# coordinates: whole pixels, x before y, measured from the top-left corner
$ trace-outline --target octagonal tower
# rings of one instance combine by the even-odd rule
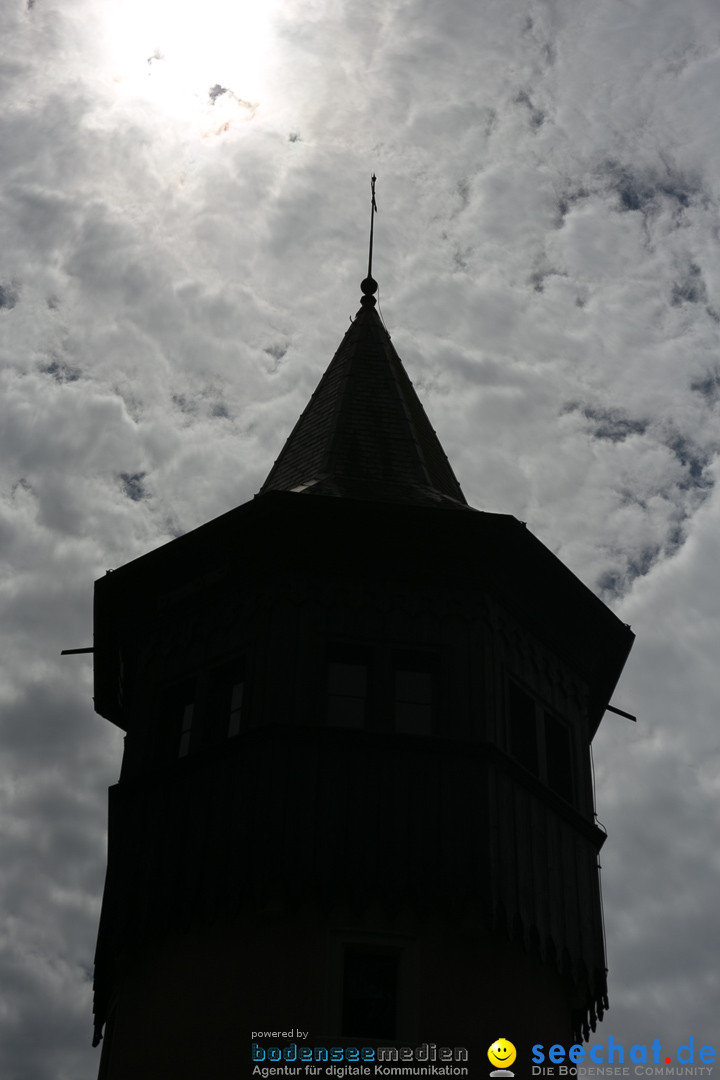
[[[110,791],[108,864],[95,968],[96,1042],[105,1031],[100,1076],[106,1080],[252,1076],[252,1033],[284,1032],[257,1045],[462,1047],[482,1075],[488,1045],[502,1034],[524,1054],[533,1042],[569,1042],[592,1028],[608,1004],[597,856],[605,837],[595,820],[589,748],[631,647],[632,633],[514,517],[470,508],[377,311],[370,273],[359,312],[255,499],[98,580],[95,595],[95,708],[127,733],[120,780]]]

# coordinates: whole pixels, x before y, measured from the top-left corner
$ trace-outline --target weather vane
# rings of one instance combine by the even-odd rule
[[[376,175],[373,173],[371,177],[371,211],[370,234],[369,249],[368,272],[367,278],[361,284],[361,289],[363,296],[361,301],[362,305],[369,306],[375,306],[376,302],[374,295],[378,288],[377,282],[373,279],[372,274],[373,239],[374,231],[374,216],[377,211],[375,192]]]

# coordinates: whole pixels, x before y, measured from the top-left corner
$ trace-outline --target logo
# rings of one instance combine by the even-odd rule
[[[498,1038],[490,1047],[488,1051],[488,1057],[491,1064],[497,1067],[489,1073],[490,1077],[514,1077],[514,1073],[505,1067],[513,1064],[517,1056],[515,1046],[508,1040],[504,1038]]]
[[[557,1043],[547,1048],[543,1043],[532,1046],[532,1076],[579,1076],[608,1074],[630,1076],[640,1076],[711,1075],[716,1056],[716,1048],[711,1045],[705,1045],[696,1050],[694,1037],[690,1037],[688,1043],[677,1048],[674,1060],[656,1037],[651,1044],[636,1044],[627,1049],[611,1035],[606,1042],[593,1043],[586,1047],[576,1043],[569,1047]],[[695,1067],[696,1054],[702,1064]],[[564,1064],[568,1059],[572,1064]],[[552,1064],[545,1065],[546,1060]]]

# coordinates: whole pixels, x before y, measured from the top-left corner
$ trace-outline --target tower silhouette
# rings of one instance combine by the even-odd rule
[[[488,1045],[502,1035],[519,1047],[583,1037],[608,1005],[597,855],[605,837],[595,822],[589,747],[631,647],[633,634],[514,517],[470,508],[375,307],[376,285],[369,271],[360,309],[256,498],[98,580],[95,593],[95,708],[127,733],[119,782],[110,790],[108,863],[95,966],[96,1043],[104,1035],[100,1067],[102,1080],[252,1077],[251,1045],[465,1047],[478,1075],[485,1075]]]

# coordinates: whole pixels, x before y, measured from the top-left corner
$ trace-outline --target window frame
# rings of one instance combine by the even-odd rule
[[[367,730],[369,717],[371,713],[370,702],[371,688],[374,682],[373,675],[375,667],[373,649],[366,643],[343,640],[327,640],[325,644],[324,667],[324,717],[325,727],[356,730]],[[337,686],[333,687],[333,682],[342,677],[348,678],[349,670],[342,675],[338,668],[355,668],[362,671],[364,676],[364,685],[361,693],[342,692]],[[348,705],[352,702],[356,704],[360,722],[349,722],[340,718],[343,704]],[[348,718],[353,710],[348,708]],[[334,721],[334,713],[339,717]]]
[[[425,737],[429,737],[435,734],[435,723],[437,710],[439,653],[424,649],[393,648],[391,657],[392,703],[392,729],[395,733]],[[413,700],[399,695],[398,678],[399,674],[428,676],[428,689],[427,700]],[[426,720],[422,726],[427,730],[410,730],[404,721],[401,727],[399,706],[421,706]],[[416,709],[417,714],[420,715],[420,710]]]
[[[417,645],[411,642],[354,640],[340,637],[327,637],[324,642],[321,709],[322,723],[329,728],[372,731],[426,738],[435,736],[439,699],[440,673],[442,669],[442,653],[440,648]],[[343,693],[332,689],[332,665],[364,668],[364,693],[346,695],[348,701],[361,701],[362,722],[333,722],[334,701],[342,701]],[[427,691],[415,700],[407,696],[399,696],[398,675],[403,674],[428,676]],[[418,707],[416,711],[426,710],[425,721],[420,723],[399,723],[399,706]]]
[[[249,707],[247,650],[235,652],[232,657],[199,669],[187,677],[164,682],[157,690],[156,722],[152,739],[154,746],[152,752],[153,760],[160,762],[184,759],[214,748],[236,738],[252,726],[252,712]]]
[[[344,942],[342,950],[342,979],[340,1017],[340,1035],[346,1038],[379,1039],[397,1040],[400,988],[400,971],[402,959],[402,948],[396,945],[382,944],[375,942]],[[392,1017],[387,1017],[377,1021],[377,1027],[373,1031],[371,1019],[369,1030],[367,1018],[364,1022],[356,1020],[357,1011],[368,1007],[367,1000],[364,1005],[357,1001],[357,994],[354,1001],[349,997],[350,969],[349,961],[373,957],[392,960],[391,988],[392,1000],[391,1005]],[[358,979],[357,970],[353,978]],[[362,980],[362,970],[358,973]],[[355,1012],[355,1017],[347,1014]]]
[[[535,776],[547,789],[573,807],[577,808],[580,800],[580,780],[577,737],[575,727],[516,676],[509,674],[506,680],[506,746],[510,757],[531,775]],[[531,755],[513,748],[514,736],[518,729],[515,725],[512,712],[512,694],[517,695],[516,700],[519,704],[521,695],[532,708],[533,717],[535,752],[535,766],[529,761]],[[562,752],[566,754],[568,766],[565,775],[570,783],[558,782],[553,777],[555,766],[551,764],[549,732],[553,730],[566,738]]]
[[[372,931],[355,926],[339,925],[328,930],[326,941],[324,1024],[329,1036],[337,1040],[338,1044],[351,1044],[361,1037],[369,1044],[404,1044],[420,1038],[419,1023],[420,948],[417,936],[413,933]],[[344,958],[348,950],[393,953],[398,955],[396,994],[396,1038],[342,1035],[345,967]]]

